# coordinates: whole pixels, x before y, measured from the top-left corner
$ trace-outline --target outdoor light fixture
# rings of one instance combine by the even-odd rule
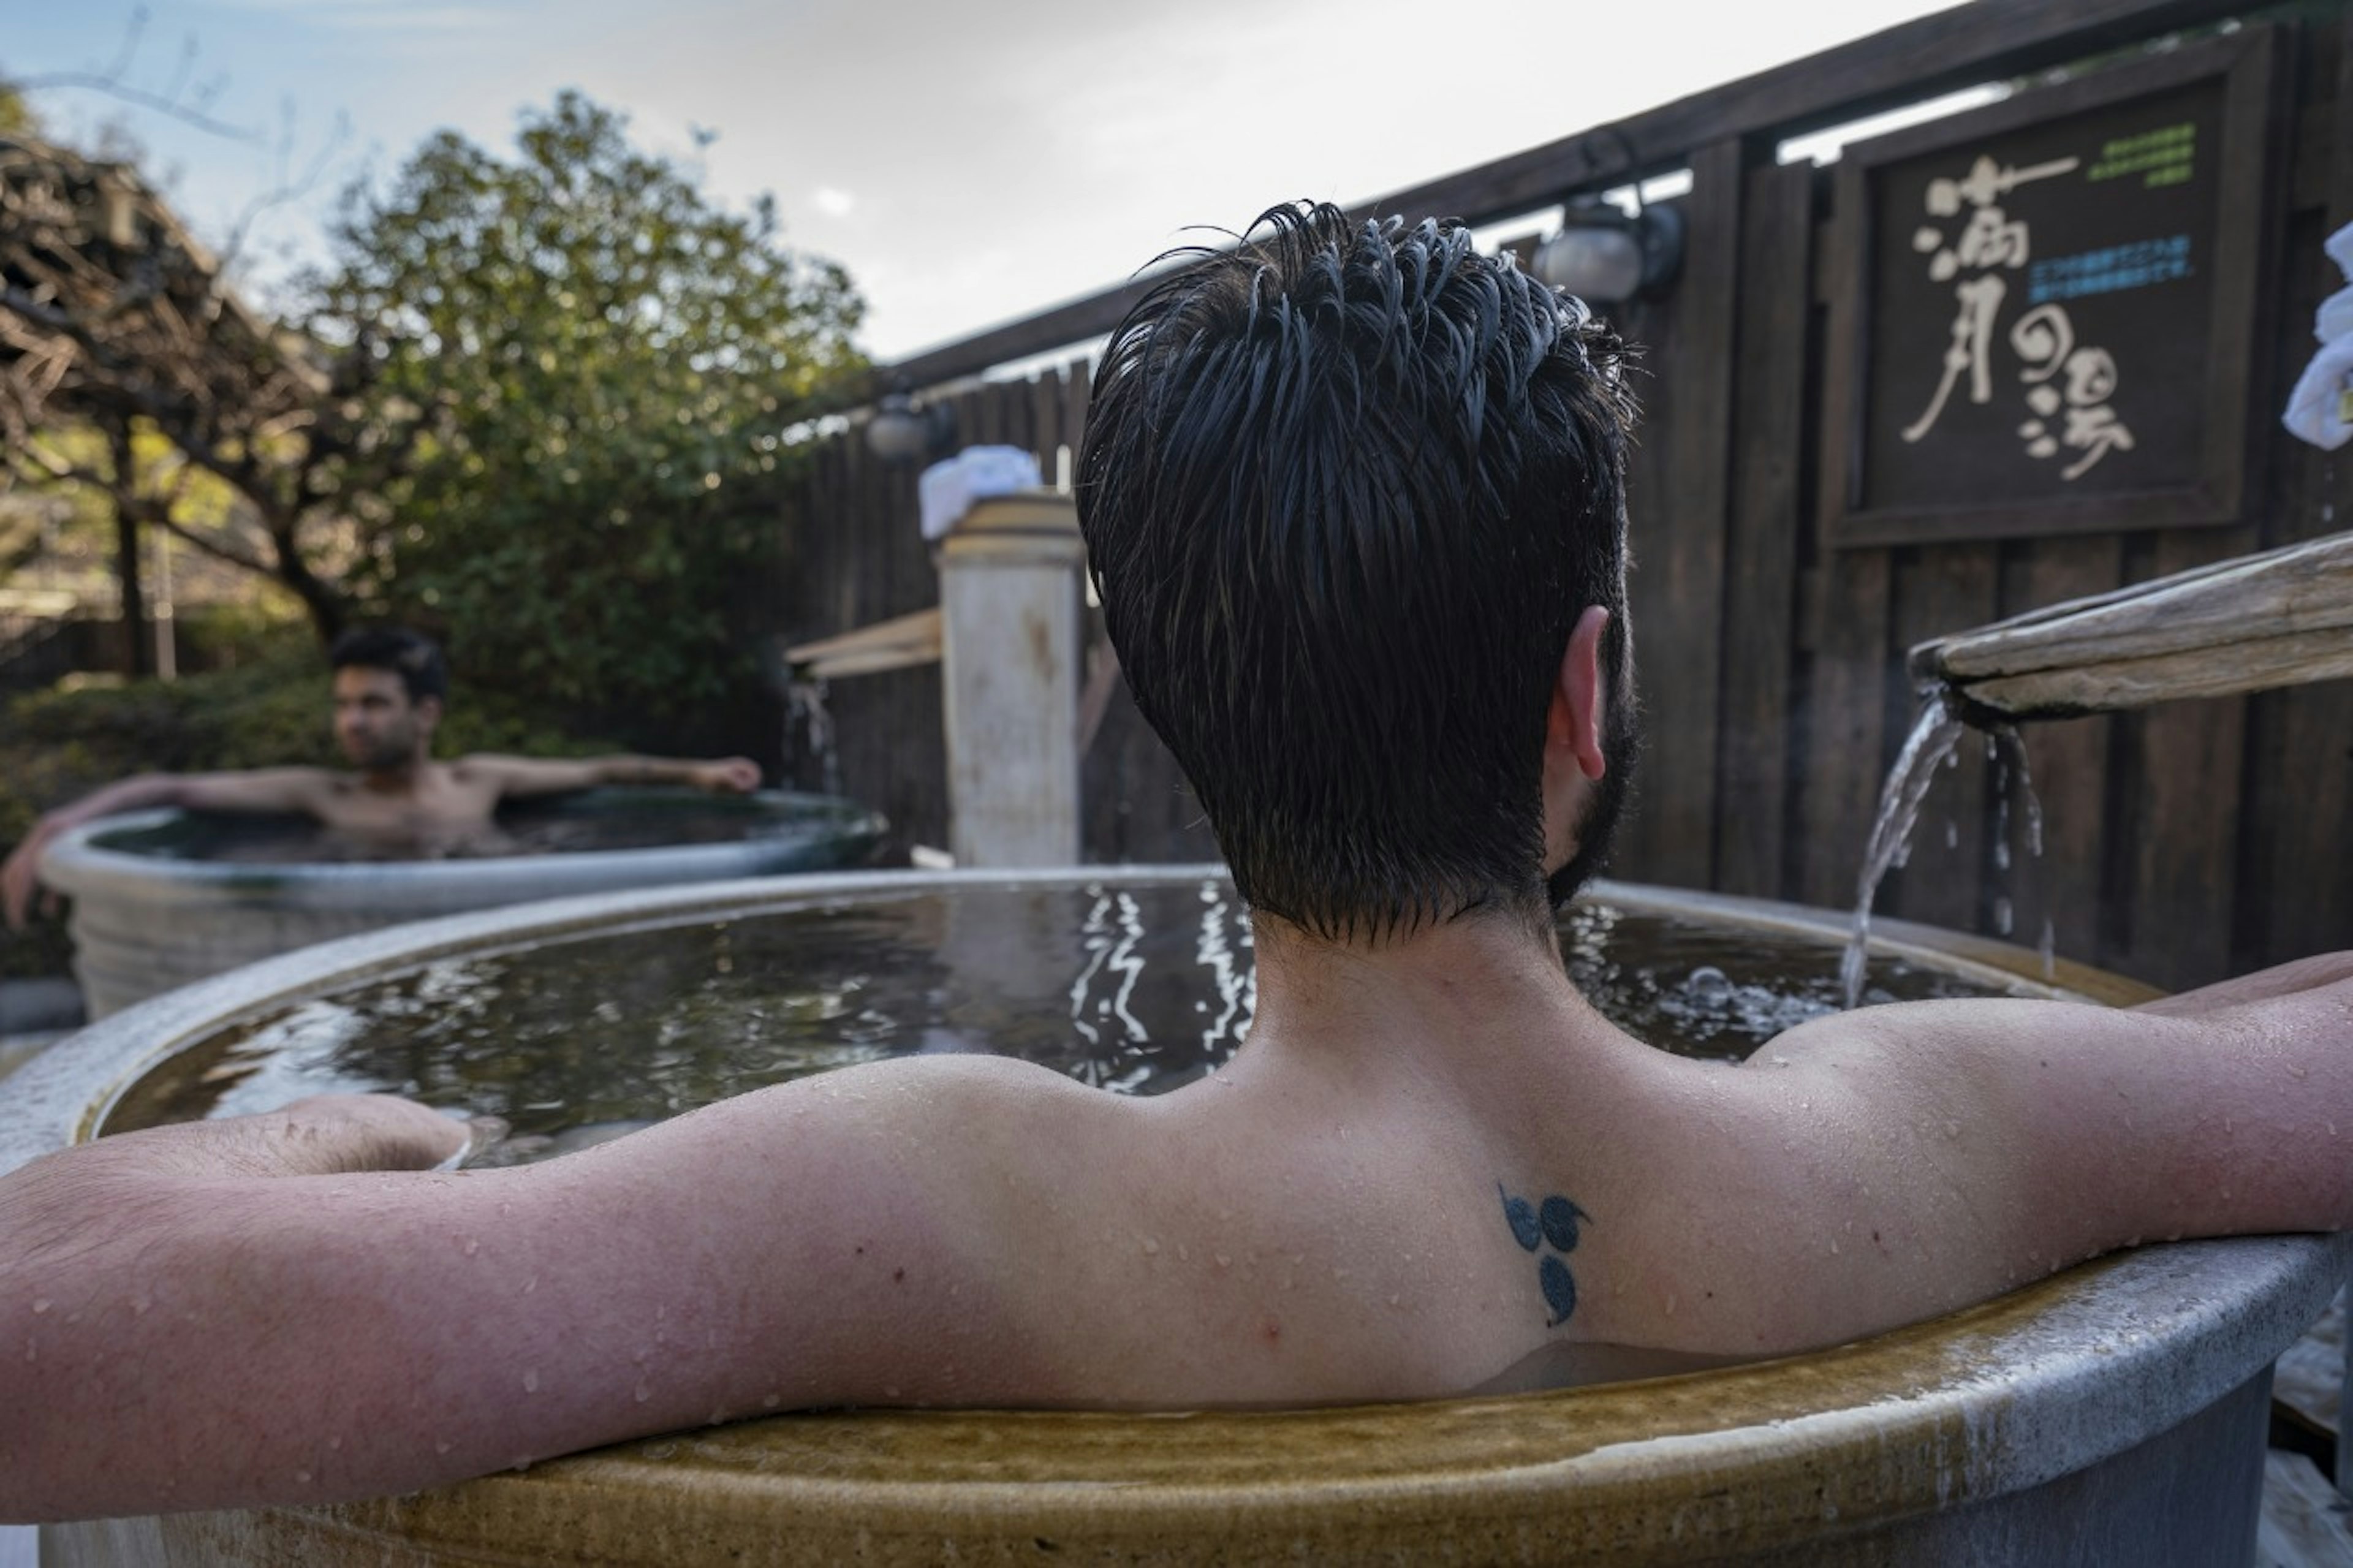
[[[902,463],[924,459],[948,449],[956,438],[954,409],[944,403],[918,406],[911,394],[900,389],[884,395],[866,427],[866,439],[871,452],[886,462]]]
[[[1679,270],[1683,245],[1683,220],[1678,209],[1649,206],[1631,216],[1607,203],[1585,202],[1571,205],[1565,213],[1563,227],[1535,251],[1532,270],[1538,279],[1594,305],[1612,305],[1636,299],[1654,300],[1664,296]]]

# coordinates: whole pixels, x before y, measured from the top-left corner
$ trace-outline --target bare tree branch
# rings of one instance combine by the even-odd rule
[[[197,108],[90,72],[62,71],[16,78],[7,84],[21,92],[59,88],[76,88],[101,92],[121,100],[172,117],[202,131],[229,140],[258,143],[267,141],[266,132],[255,127],[237,125],[219,119]]]
[[[152,16],[144,5],[135,7],[127,20],[123,39],[113,61],[102,71],[58,71],[0,80],[0,84],[22,91],[65,88],[92,90],[174,118],[206,132],[231,140],[259,142],[267,138],[259,128],[235,125],[213,116],[210,108],[227,84],[227,78],[219,75],[190,95],[185,91],[198,52],[197,39],[191,34],[184,42],[179,65],[167,91],[159,93],[132,86],[126,79],[138,56]]]
[[[330,133],[299,177],[287,177],[287,163],[290,154],[293,133],[290,102],[287,107],[287,120],[279,151],[280,180],[274,187],[259,195],[246,205],[232,226],[223,247],[220,272],[223,277],[234,269],[256,220],[270,209],[299,200],[315,189],[352,135],[348,114],[339,111]]]

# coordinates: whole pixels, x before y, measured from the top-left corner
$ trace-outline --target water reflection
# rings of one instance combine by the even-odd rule
[[[149,1075],[108,1119],[109,1129],[258,1110],[320,1091],[389,1091],[512,1124],[514,1156],[561,1152],[591,1129],[651,1121],[750,1089],[849,1064],[930,1051],[989,1051],[1020,1057],[1117,1092],[1162,1093],[1220,1066],[1246,1038],[1256,999],[1248,914],[1224,881],[1123,886],[1108,879],[1074,889],[965,889],[840,900],[778,914],[589,936],[522,951],[437,960],[401,975],[286,1007],[210,1039]],[[1571,976],[1598,1006],[1642,1039],[1683,1054],[1737,1060],[1771,1036],[1839,1005],[1835,952],[1815,941],[1586,903],[1566,916],[1560,933]],[[1873,1000],[1971,994],[1954,977],[1882,960],[1870,973]]]

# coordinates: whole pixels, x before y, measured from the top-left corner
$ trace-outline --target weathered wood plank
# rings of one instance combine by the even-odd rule
[[[1928,795],[1915,832],[1908,865],[1891,876],[1882,907],[1905,918],[1962,930],[1978,929],[1990,851],[1986,839],[1989,773],[1982,745],[1971,736]],[[1891,705],[1891,728],[1908,729],[1916,706],[1903,650],[1940,632],[1961,629],[1994,619],[1998,604],[1998,548],[1990,543],[1926,546],[1897,552],[1893,581],[1894,643],[1887,651],[1886,696]]]
[[[1720,739],[1715,817],[1717,859],[1714,886],[1722,890],[1767,898],[1780,895],[1788,786],[1790,686],[1794,656],[1795,578],[1803,523],[1800,509],[1807,362],[1811,310],[1812,172],[1810,168],[1768,166],[1748,174],[1740,268],[1744,294],[1737,324],[1730,515],[1727,523]]]
[[[2244,700],[2226,699],[2168,704],[2149,710],[2138,729],[2139,785],[2145,804],[2132,851],[2130,944],[2122,965],[2126,973],[2173,990],[2221,979],[2228,967],[2244,733]],[[2251,530],[2182,531],[2160,536],[2154,548],[2158,573],[2179,571],[2247,549],[2253,543]]]
[[[1065,440],[1061,422],[1065,400],[1060,370],[1050,368],[1032,377],[1028,384],[1030,409],[1029,447],[1038,460],[1042,479],[1048,487],[1057,484],[1060,449]]]
[[[1723,348],[1735,340],[1745,170],[1743,148],[1722,142],[1694,159],[1694,188],[1685,206],[1691,258],[1673,300],[1674,321],[1661,374],[1671,385],[1666,423],[1652,421],[1646,445],[1663,461],[1659,503],[1637,531],[1636,645],[1643,650],[1650,710],[1650,760],[1639,874],[1647,879],[1686,887],[1709,887],[1715,874],[1715,795],[1725,597],[1725,529],[1728,500],[1734,366]]]
[[[2230,643],[2136,658],[2112,658],[2083,665],[1973,681],[1960,688],[1971,700],[2009,714],[2029,716],[2128,710],[2167,701],[2232,697],[2311,682],[2353,677],[2353,627],[2333,626],[2272,637],[2252,636]],[[2252,616],[2246,624],[2258,628],[2266,623]]]
[[[1821,564],[1820,624],[1816,630],[1807,700],[1800,812],[1806,857],[1800,893],[1805,901],[1838,908],[1852,906],[1883,775],[1901,740],[1888,731],[1886,700],[1892,552],[1844,551],[1830,554]]]
[[[2050,606],[1972,632],[1924,644],[1926,661],[1916,668],[1962,680],[2016,676],[2168,654],[2221,652],[2238,641],[2353,626],[2353,531],[2221,561],[2073,605]]]
[[[2242,870],[2235,927],[2233,967],[2250,968],[2353,945],[2353,680],[2257,697],[2248,704]],[[2271,406],[2283,406],[2289,384],[2301,369],[2302,330],[2321,298],[2342,280],[2318,247],[2323,237],[2353,220],[2353,51],[2342,23],[2325,38],[2335,87],[2330,195],[2327,209],[2300,216],[2286,234],[2282,339],[2289,348],[2277,367]],[[2264,543],[2276,545],[2330,531],[2353,520],[2353,463],[2266,428],[2269,461],[2263,466]]]
[[[2014,937],[2029,946],[2038,942],[2048,921],[2058,954],[2089,962],[2097,951],[2100,908],[2100,870],[2106,835],[2107,766],[2113,724],[2104,718],[2025,724],[2021,729],[2032,788],[2042,810],[2043,854],[2039,859],[2027,853],[2024,800],[2014,801],[2011,822],[2012,866],[2006,884],[2014,910]],[[2116,536],[2074,536],[2014,543],[2005,549],[2004,609],[2016,615],[2116,587],[2123,568],[2119,542]]]

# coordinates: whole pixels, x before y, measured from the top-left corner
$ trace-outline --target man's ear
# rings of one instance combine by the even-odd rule
[[[1548,717],[1548,743],[1567,748],[1585,778],[1599,781],[1608,769],[1602,742],[1607,697],[1601,664],[1603,638],[1610,613],[1600,605],[1587,606],[1576,623],[1560,667]]]
[[[443,716],[443,701],[439,697],[427,696],[417,700],[414,705],[415,711],[419,723],[428,731],[437,728]]]

